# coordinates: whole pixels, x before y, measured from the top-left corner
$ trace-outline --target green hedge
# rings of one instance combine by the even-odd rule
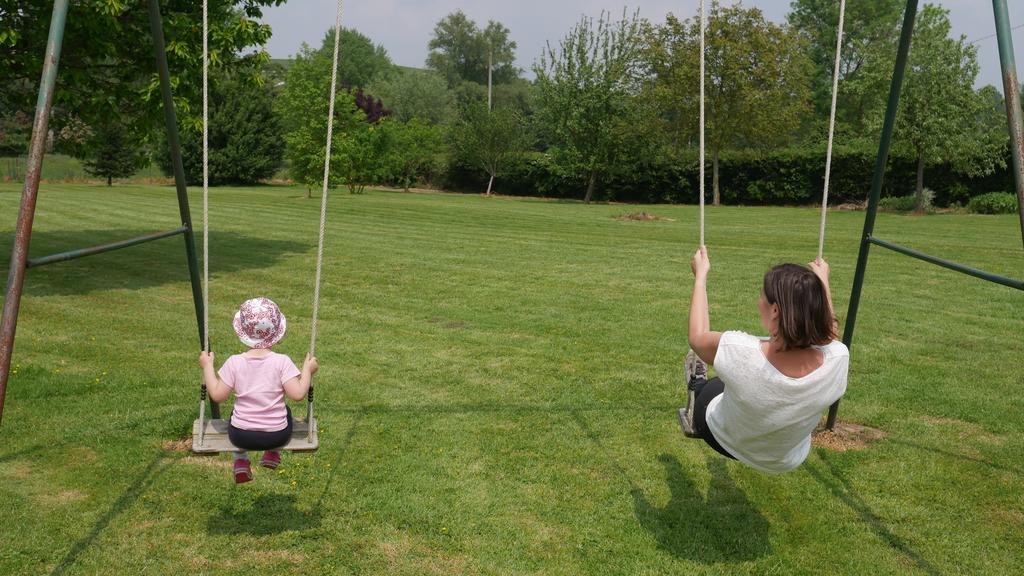
[[[781,149],[771,153],[737,152],[723,153],[720,162],[720,189],[723,203],[737,205],[806,205],[820,203],[824,178],[824,149]],[[698,203],[698,159],[695,151],[672,161],[665,158],[639,158],[621,162],[616,170],[600,178],[596,198],[603,200],[643,203]],[[562,172],[548,153],[532,152],[522,156],[495,180],[495,189],[499,194],[563,198],[582,198],[586,187],[583,178]],[[972,197],[993,190],[1013,190],[1012,175],[1004,169],[982,178],[969,178],[956,172],[949,164],[939,164],[926,167],[925,185],[935,192],[934,205],[939,206],[968,202]],[[850,149],[837,149],[833,155],[829,201],[830,205],[865,201],[869,194],[876,152]],[[890,156],[881,197],[913,195],[916,179],[916,163],[914,159]],[[456,191],[479,192],[486,189],[487,179],[485,173],[457,165],[450,165],[442,186]],[[709,157],[706,172],[706,195],[711,201],[711,163]]]

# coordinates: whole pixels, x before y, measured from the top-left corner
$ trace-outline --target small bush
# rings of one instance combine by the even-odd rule
[[[990,192],[972,198],[968,204],[968,210],[973,213],[982,214],[1010,214],[1018,212],[1018,203],[1015,195],[1007,192]]]
[[[882,198],[879,200],[878,207],[879,210],[889,212],[908,212],[913,210],[915,205],[915,198],[913,194],[906,196],[897,196]]]

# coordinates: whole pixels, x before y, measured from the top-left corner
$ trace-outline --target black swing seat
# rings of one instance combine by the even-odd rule
[[[193,423],[192,449],[193,453],[207,454],[238,451],[239,449],[232,444],[228,436],[228,421],[223,419],[213,419],[204,421],[197,419]],[[292,435],[290,441],[279,450],[298,452],[312,452],[317,450],[319,443],[316,421],[314,417],[312,427],[312,435],[309,434],[309,426],[306,421],[295,419],[293,423]]]

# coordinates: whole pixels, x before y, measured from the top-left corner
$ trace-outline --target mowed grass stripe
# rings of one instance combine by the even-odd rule
[[[804,467],[784,476],[765,475],[719,458],[699,443],[681,440],[673,410],[679,403],[697,210],[693,207],[600,205],[373,190],[362,196],[331,196],[318,346],[318,401],[323,447],[316,455],[289,455],[279,475],[257,470],[257,481],[235,490],[225,458],[196,458],[164,448],[184,436],[197,411],[196,329],[182,243],[175,239],[29,271],[0,449],[0,501],[5,502],[0,571],[5,574],[142,572],[245,573],[255,571],[422,574],[819,573],[825,557],[834,573],[1013,573],[1020,557],[1023,424],[1020,412],[1021,294],[881,250],[873,250],[855,339],[851,383],[840,417],[882,428],[889,436],[866,449],[840,453],[816,448]],[[289,318],[289,334],[278,348],[299,360],[307,348],[319,202],[288,186],[211,190],[211,338],[220,359],[240,349],[229,322],[239,301],[263,291],[278,299]],[[810,261],[816,248],[817,214],[813,208],[708,208],[713,325],[760,332],[755,303],[765,266],[782,260]],[[72,247],[109,229],[144,232],[174,226],[178,215],[172,187],[56,186],[49,188],[41,246]],[[1012,218],[879,216],[879,227],[901,244],[959,252],[956,258],[1010,271],[1021,262]],[[844,316],[864,214],[833,212],[827,246],[841,320]],[[9,251],[18,188],[0,184],[0,205],[10,217],[2,250]],[[619,222],[614,217],[643,209],[675,222]],[[200,223],[198,191],[191,189],[193,220]]]

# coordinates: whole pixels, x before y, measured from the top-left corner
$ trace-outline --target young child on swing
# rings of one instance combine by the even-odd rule
[[[706,247],[702,247],[695,254],[691,264],[695,278],[689,321],[689,341],[691,349],[686,361],[690,403],[678,413],[686,436],[701,438],[717,452],[766,472],[784,472],[799,466],[809,454],[812,433],[823,411],[842,396],[846,389],[849,358],[848,348],[836,339],[837,329],[829,286],[829,265],[821,258],[806,266],[783,264],[773,267],[765,275],[757,304],[762,324],[769,336],[762,339],[739,331],[716,332],[711,330],[706,287],[710,264]],[[707,364],[715,365],[718,376],[707,381]]]
[[[245,353],[233,355],[223,364],[218,373],[214,372],[214,355],[210,352],[200,352],[199,361],[209,396],[213,402],[224,402],[234,391],[236,398],[229,424],[229,440],[240,450],[234,453],[233,472],[236,484],[252,480],[252,473],[247,450],[264,450],[260,464],[266,468],[278,468],[281,458],[278,449],[288,443],[291,437],[293,423],[291,413],[283,396],[298,401],[305,397],[318,366],[316,358],[307,353],[301,372],[289,357],[271,350],[285,335],[286,319],[276,304],[268,298],[260,297],[245,301],[233,318],[233,327],[241,342],[250,349]]]

